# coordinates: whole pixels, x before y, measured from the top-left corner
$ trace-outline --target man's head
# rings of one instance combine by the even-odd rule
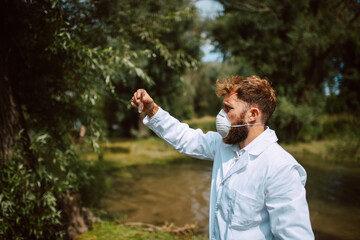
[[[265,124],[275,110],[277,103],[277,101],[274,90],[272,89],[268,80],[260,78],[256,76],[251,76],[246,78],[242,78],[238,76],[234,76],[222,81],[217,81],[216,85],[217,87],[217,95],[224,98],[223,102],[224,106],[223,110],[225,111],[229,118],[232,125],[250,124],[259,123]],[[244,141],[248,137],[249,127],[238,127],[236,128],[231,128],[228,136],[224,140],[225,143],[233,144]]]

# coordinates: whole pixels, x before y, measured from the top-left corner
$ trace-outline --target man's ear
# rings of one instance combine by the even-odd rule
[[[259,109],[255,107],[251,107],[249,111],[248,112],[248,119],[249,123],[252,123],[257,122],[260,118],[260,114],[261,114]]]

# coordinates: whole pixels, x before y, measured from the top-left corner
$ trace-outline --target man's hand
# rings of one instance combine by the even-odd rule
[[[134,94],[131,100],[131,104],[133,107],[138,109],[139,107],[141,95],[142,92],[143,102],[143,107],[142,111],[143,111],[150,117],[154,116],[157,112],[159,108],[158,106],[153,100],[147,92],[143,89],[138,89]]]

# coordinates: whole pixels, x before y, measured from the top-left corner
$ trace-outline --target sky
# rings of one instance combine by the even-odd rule
[[[213,0],[198,0],[194,1],[194,3],[195,7],[196,6],[200,13],[203,19],[208,18],[214,19],[219,13],[220,15],[223,10],[223,6],[218,2]],[[204,55],[201,60],[203,62],[208,62],[221,61],[222,57],[221,53],[217,52],[211,52],[214,50],[214,46],[211,44],[210,40],[206,40],[205,43],[206,44],[201,47],[202,52],[203,51]]]

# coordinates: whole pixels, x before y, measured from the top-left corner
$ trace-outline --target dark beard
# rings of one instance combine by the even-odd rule
[[[223,140],[224,143],[229,144],[238,144],[246,139],[248,136],[249,131],[247,126],[241,126],[243,127],[238,127],[230,128],[229,134]],[[241,120],[240,120],[234,125],[241,125],[246,123],[244,121],[245,113],[244,111],[241,115]]]

